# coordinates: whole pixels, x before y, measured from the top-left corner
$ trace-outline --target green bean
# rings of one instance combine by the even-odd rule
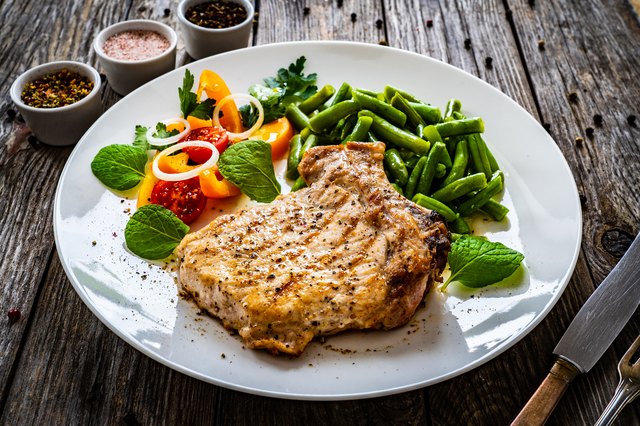
[[[460,112],[461,108],[461,103],[459,100],[455,99],[451,99],[447,102],[444,115],[444,119],[445,119],[449,118],[454,119],[453,114],[455,112]]]
[[[416,156],[410,158],[404,161],[408,169],[413,169],[422,157],[416,155]]]
[[[456,120],[461,120],[466,118],[466,116],[460,112],[458,111],[454,111],[452,115],[452,117]]]
[[[440,179],[444,177],[447,173],[447,167],[442,163],[438,163],[436,167],[435,176],[435,178]]]
[[[387,102],[391,102],[392,98],[398,93],[407,101],[417,103],[422,103],[416,97],[410,94],[392,86],[387,85],[383,90],[384,95]]]
[[[488,180],[491,176],[491,166],[489,162],[484,144],[483,144],[479,134],[472,134],[467,136],[467,140],[471,159],[475,171],[480,173],[484,173]]]
[[[354,89],[352,92],[353,99],[364,109],[369,110],[385,119],[394,125],[403,128],[407,120],[406,114],[387,103],[379,100],[362,92]]]
[[[443,216],[447,222],[451,222],[456,220],[458,216],[450,207],[439,201],[422,194],[416,194],[412,199],[412,201],[421,206],[430,210],[435,211]]]
[[[426,141],[411,133],[397,127],[370,111],[364,110],[359,112],[359,117],[364,116],[370,116],[373,120],[371,127],[372,131],[385,142],[393,144],[397,146],[406,148],[420,155],[424,155],[428,152],[430,144]]]
[[[319,145],[320,140],[318,136],[317,135],[312,133],[307,138],[302,145],[301,152],[301,159],[308,150],[315,146]]]
[[[326,129],[327,129],[334,125],[341,119],[360,110],[359,104],[351,100],[346,100],[330,107],[325,110],[318,113],[309,120],[309,127],[315,132],[319,133]]]
[[[330,85],[325,85],[319,90],[314,94],[299,104],[298,106],[301,111],[306,114],[310,114],[317,109],[334,95],[335,91],[334,87]]]
[[[429,192],[435,175],[436,167],[442,155],[446,150],[444,143],[440,142],[435,142],[428,154],[426,163],[419,178],[415,193],[427,195]]]
[[[417,156],[414,152],[404,148],[403,148],[398,149],[398,150],[403,160],[406,161],[409,159]]]
[[[287,107],[286,112],[286,116],[296,130],[300,131],[305,128],[309,126],[309,117],[300,110],[297,106],[292,104]]]
[[[472,118],[451,121],[435,124],[435,126],[441,137],[459,136],[464,134],[481,133],[484,131],[484,123],[480,117],[476,117]]]
[[[404,195],[404,193],[401,187],[396,184],[397,183],[392,183],[391,185],[400,195]]]
[[[409,101],[409,104],[423,119],[427,124],[439,123],[441,120],[441,112],[439,108],[434,106],[422,103]]]
[[[390,172],[394,179],[395,183],[402,187],[407,183],[409,175],[407,168],[399,153],[396,149],[387,149],[384,154],[384,163],[386,167]]]
[[[483,146],[486,154],[487,159],[489,163],[491,171],[491,173],[494,173],[500,169],[499,165],[496,160],[483,138],[479,135],[479,139]]]
[[[450,172],[442,183],[442,187],[446,186],[456,180],[462,178],[465,174],[469,160],[468,143],[466,139],[462,139],[457,143],[453,163]]]
[[[291,192],[295,192],[307,186],[307,184],[305,180],[301,177],[298,177],[294,183],[291,188]]]
[[[440,137],[439,133],[433,125],[428,125],[423,130],[423,139],[425,136],[427,140],[432,143],[438,142],[442,142],[442,138]],[[441,154],[440,161],[447,167],[452,167],[452,162],[447,150],[445,149]]]
[[[509,211],[507,207],[496,201],[491,199],[481,207],[481,210],[497,221],[502,221]]]
[[[299,133],[302,138],[303,141],[306,140],[306,139],[309,135],[313,133],[308,127],[306,127],[299,132],[301,133]]]
[[[348,141],[365,141],[373,120],[371,117],[365,116],[358,116],[357,121],[351,133],[344,139],[343,143],[346,143]]]
[[[364,94],[377,99],[380,94],[380,93],[368,89],[360,88],[352,88],[352,95],[353,97],[353,93],[356,92],[356,91]]]
[[[443,202],[447,202],[456,199],[473,191],[479,190],[483,188],[488,184],[484,173],[476,173],[457,180],[443,187],[430,195],[431,197]]]
[[[380,141],[380,138],[374,134],[370,129],[367,133],[367,141],[370,142],[376,142]]]
[[[297,168],[300,161],[302,157],[302,138],[300,134],[297,134],[292,137],[290,141],[290,145],[287,162],[287,166],[286,177],[289,179],[297,179],[299,173]]]
[[[457,211],[463,216],[468,216],[483,206],[495,195],[503,190],[503,175],[501,171],[494,173],[486,187],[479,191],[469,199],[460,204]]]
[[[406,115],[407,123],[411,128],[417,128],[418,125],[426,125],[425,121],[422,118],[409,104],[405,98],[401,94],[396,92],[390,102],[392,106],[401,111]]]
[[[329,106],[333,106],[345,100],[347,100],[351,98],[351,87],[348,83],[344,82],[343,82],[341,86],[340,86],[333,99],[329,102]]]
[[[470,227],[464,219],[460,217],[458,217],[453,221],[449,223],[448,224],[451,230],[452,229],[455,233],[462,234],[469,234],[471,231]]]
[[[407,184],[405,188],[405,196],[411,200],[415,194],[415,191],[419,180],[425,165],[427,161],[427,157],[423,155],[418,161],[412,171],[408,179]]]

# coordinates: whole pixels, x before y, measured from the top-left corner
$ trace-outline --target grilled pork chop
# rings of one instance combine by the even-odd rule
[[[257,206],[217,218],[200,231],[187,235],[177,249],[179,261],[179,285],[199,306],[220,319],[226,328],[237,330],[247,347],[266,349],[273,353],[300,355],[314,336],[334,334],[349,329],[391,329],[408,323],[433,281],[440,281],[450,246],[449,233],[441,216],[417,205],[398,194],[390,185],[383,171],[384,144],[350,142],[345,146],[323,146],[308,150],[300,164],[299,171],[308,184],[307,188],[279,197],[271,203]]]

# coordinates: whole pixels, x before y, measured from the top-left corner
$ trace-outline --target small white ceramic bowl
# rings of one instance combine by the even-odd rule
[[[94,40],[93,48],[106,75],[109,84],[115,92],[121,95],[125,95],[147,82],[174,69],[175,67],[177,36],[174,30],[168,26],[159,22],[150,20],[131,20],[117,23],[106,28],[99,33]],[[170,44],[168,49],[157,56],[140,60],[126,60],[116,59],[107,55],[103,49],[106,40],[113,35],[126,31],[137,31],[135,30],[154,31],[167,38]]]
[[[186,19],[185,14],[190,7],[206,2],[208,0],[182,0],[178,7],[178,18],[187,53],[194,59],[199,59],[220,53],[241,48],[248,46],[249,38],[254,17],[254,8],[252,2],[245,0],[227,0],[227,1],[240,4],[247,10],[247,18],[241,23],[232,27],[221,29],[215,29],[202,27],[195,24]]]
[[[56,61],[37,66],[26,71],[15,80],[10,90],[10,95],[16,107],[35,136],[42,142],[50,145],[63,146],[77,143],[83,134],[103,112],[100,94],[101,81],[99,73],[92,67],[83,63],[72,61]],[[93,84],[93,90],[86,96],[73,104],[54,108],[35,108],[24,103],[21,98],[22,91],[26,84],[34,80],[66,68],[88,78]]]

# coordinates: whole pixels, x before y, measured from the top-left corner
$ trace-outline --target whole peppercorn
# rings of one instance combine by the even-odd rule
[[[568,98],[570,102],[575,103],[577,102],[578,98],[578,96],[576,92],[572,92],[568,94]]]
[[[465,49],[470,49],[471,47],[471,40],[470,38],[466,38],[464,41],[464,45]]]
[[[164,16],[167,17],[170,15],[170,10],[169,8],[165,8],[163,12],[164,12]]]
[[[636,116],[632,114],[627,117],[627,122],[630,126],[634,127],[636,124]]]
[[[548,132],[550,132],[551,128],[551,127],[550,123],[546,123],[546,122],[542,124],[543,128]]]
[[[593,117],[593,121],[595,125],[600,126],[603,124],[603,118],[601,114],[595,114]]]
[[[16,308],[12,308],[8,310],[7,315],[10,321],[11,322],[15,322],[19,320],[21,316],[21,311]]]
[[[379,45],[387,46],[389,45],[387,41],[385,40],[380,40],[379,43]]]
[[[32,147],[38,147],[39,143],[39,141],[36,136],[32,135],[29,135],[27,139],[27,140]]]
[[[528,0],[528,2],[529,6],[534,7],[535,5],[535,0]]]
[[[581,137],[576,137],[575,139],[575,143],[577,147],[581,147],[583,144],[584,139]]]
[[[357,18],[357,14],[355,13],[351,13],[350,18],[352,22],[356,22]]]
[[[343,0],[337,0],[337,7],[340,8],[341,8],[343,4]]]
[[[310,12],[310,8],[305,6],[303,9],[303,15],[308,16]]]
[[[587,127],[585,130],[586,134],[588,137],[592,137],[594,134],[594,129],[591,127]]]
[[[426,21],[426,25],[429,29],[430,28],[433,26],[433,20],[430,19]]]
[[[488,68],[492,68],[493,58],[491,57],[486,57],[485,60],[485,66]]]
[[[383,25],[383,23],[382,19],[377,19],[376,22],[376,28],[381,29]]]
[[[538,40],[538,49],[542,51],[545,50],[545,41],[543,39],[539,39],[541,40]]]
[[[17,113],[16,111],[10,108],[6,110],[6,112],[9,119],[12,120],[16,117]]]

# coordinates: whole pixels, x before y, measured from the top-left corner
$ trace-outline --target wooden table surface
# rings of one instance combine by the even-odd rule
[[[162,0],[84,1],[0,0],[0,219],[0,313],[0,424],[363,424],[508,425],[544,378],[553,362],[552,349],[582,304],[621,258],[640,228],[640,119],[633,124],[631,116],[640,116],[640,23],[631,3],[621,0],[582,0],[578,2],[555,0],[407,0],[361,1],[354,0],[256,1],[257,14],[251,45],[297,40],[347,40],[380,43],[430,56],[461,68],[505,92],[547,127],[571,167],[583,205],[583,240],[575,272],[559,302],[541,324],[507,352],[472,371],[428,388],[374,399],[336,402],[310,402],[272,399],[224,389],[180,374],[146,357],[113,334],[83,304],[64,273],[53,241],[52,206],[58,178],[72,148],[47,147],[30,137],[9,98],[9,87],[17,76],[30,67],[53,60],[74,59],[98,66],[90,44],[99,30],[115,22],[139,18],[155,19],[177,28],[177,1]],[[640,331],[638,312],[592,370],[574,381],[547,423],[555,425],[589,425],[595,421],[613,393],[617,380],[616,363]],[[640,404],[636,402],[622,413],[618,425],[640,425]],[[105,109],[121,100],[107,85],[102,94]],[[22,317],[14,323],[6,315],[10,308],[19,308]],[[178,66],[191,62],[179,43]],[[593,123],[596,113],[604,118],[601,124]],[[485,66],[486,57],[493,57],[493,67]]]

